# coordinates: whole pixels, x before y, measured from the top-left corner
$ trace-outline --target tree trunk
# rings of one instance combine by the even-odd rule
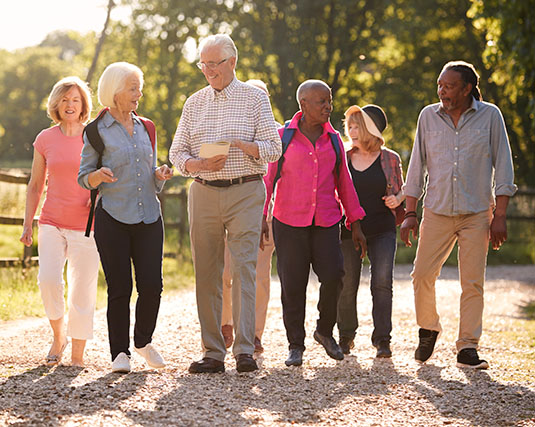
[[[95,50],[95,54],[93,58],[92,62],[87,75],[86,81],[90,84],[95,71],[99,56],[105,39],[107,34],[106,33],[110,20],[111,11],[115,5],[114,0],[109,0],[107,8],[107,14],[103,29],[101,33]]]

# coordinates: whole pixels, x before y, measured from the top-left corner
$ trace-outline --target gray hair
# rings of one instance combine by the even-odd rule
[[[139,78],[142,88],[143,86],[143,73],[140,68],[132,64],[125,62],[116,62],[107,66],[100,78],[98,84],[98,99],[101,105],[111,108],[115,107],[115,103],[114,98],[117,93],[124,89],[127,79],[133,74]]]
[[[235,57],[237,63],[238,57],[238,52],[236,47],[231,37],[226,34],[215,34],[217,35],[212,35],[203,40],[200,46],[199,52],[202,52],[205,48],[217,46],[221,49],[226,57]]]
[[[312,89],[317,89],[315,88],[321,87],[325,88],[331,91],[330,87],[324,82],[320,80],[311,79],[301,83],[296,92],[296,98],[300,108],[301,108],[301,102],[305,97],[306,93]]]

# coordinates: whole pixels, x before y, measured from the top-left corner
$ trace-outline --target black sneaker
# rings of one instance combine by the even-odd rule
[[[439,331],[434,331],[421,328],[419,330],[419,344],[415,352],[415,357],[416,361],[420,363],[424,363],[432,356],[437,339],[439,335]]]
[[[392,354],[389,341],[382,341],[377,344],[376,348],[377,348],[376,358],[391,358]]]
[[[457,355],[457,362],[456,366],[460,368],[485,369],[489,368],[488,362],[479,358],[476,348],[463,348]]]
[[[348,355],[350,354],[350,350],[354,348],[354,339],[346,336],[341,336],[339,339],[339,345],[343,353],[343,354]]]

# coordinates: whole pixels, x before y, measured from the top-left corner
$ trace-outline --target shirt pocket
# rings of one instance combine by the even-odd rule
[[[124,147],[120,148],[110,147],[106,147],[107,155],[103,157],[103,166],[110,168],[115,174],[117,170],[122,168],[131,163],[130,154],[128,148]]]
[[[470,138],[465,147],[465,151],[464,155],[474,160],[485,158],[489,158],[491,154],[490,137],[490,133],[489,129],[470,129],[469,134],[469,138]]]
[[[425,131],[425,145],[427,157],[430,161],[439,159],[444,156],[445,150],[445,142],[444,131]]]

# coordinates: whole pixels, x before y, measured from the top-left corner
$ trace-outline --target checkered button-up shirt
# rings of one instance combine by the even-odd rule
[[[208,180],[231,179],[254,174],[265,174],[267,170],[267,163],[277,161],[281,154],[281,142],[268,98],[262,90],[242,82],[234,78],[228,86],[219,92],[208,86],[195,93],[186,100],[179,123],[169,154],[170,160],[182,175],[199,177]],[[189,159],[198,158],[201,144],[232,140],[236,138],[248,142],[255,142],[259,148],[259,159],[255,158],[234,147],[230,147],[229,155],[224,168],[218,171],[201,171],[197,173],[191,173],[186,170],[185,164]]]

